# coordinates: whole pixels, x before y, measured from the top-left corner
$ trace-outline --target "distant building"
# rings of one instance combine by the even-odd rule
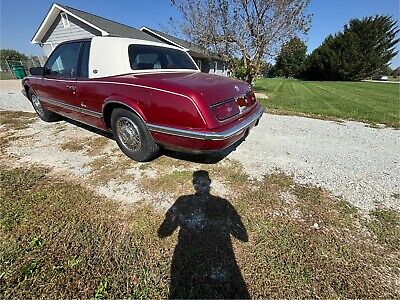
[[[110,35],[159,42],[176,46],[182,48],[190,54],[198,65],[200,70],[203,72],[227,76],[229,72],[225,61],[221,58],[194,44],[167,34],[150,28],[144,27],[139,30],[129,26],[110,20],[70,7],[54,3],[51,7],[32,39],[30,43],[37,44],[42,47],[45,55],[49,56],[50,54],[58,44],[65,41],[85,38],[89,38],[95,36],[106,36]]]

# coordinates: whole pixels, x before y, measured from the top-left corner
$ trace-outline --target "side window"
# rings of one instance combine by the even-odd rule
[[[84,42],[82,46],[81,55],[78,71],[78,77],[81,78],[88,78],[89,60],[90,46],[90,42]]]
[[[54,51],[51,55],[46,64],[45,68],[45,72],[46,76],[64,78],[72,78],[76,76],[77,60],[81,43],[71,43],[65,44],[60,46],[56,49]]]

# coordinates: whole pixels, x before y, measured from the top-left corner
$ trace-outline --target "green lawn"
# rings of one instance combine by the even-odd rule
[[[292,79],[273,78],[275,79],[260,79],[256,81],[255,90],[268,95],[268,99],[259,98],[260,103],[272,112],[289,114],[308,115],[325,118],[356,120],[372,124],[382,123],[394,127],[400,127],[399,115],[400,105],[400,84],[390,83],[346,82],[323,82],[303,81]]]
[[[12,75],[8,73],[6,73],[0,72],[0,80],[7,80],[14,79]]]

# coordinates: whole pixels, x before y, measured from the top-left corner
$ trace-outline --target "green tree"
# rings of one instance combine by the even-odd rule
[[[0,52],[0,60],[2,61],[6,60],[15,61],[26,60],[27,58],[27,56],[15,50],[11,49],[1,49]]]
[[[395,47],[399,40],[396,36],[399,32],[396,22],[390,16],[376,16],[360,19],[352,19],[349,23],[345,25],[343,31],[333,36],[329,36],[308,58],[306,62],[306,69],[303,76],[309,79],[320,80],[360,80],[369,77],[378,71],[386,67],[390,61],[397,53]]]
[[[392,71],[390,75],[394,77],[396,77],[400,76],[400,67],[395,68],[393,71]]]
[[[282,76],[287,77],[298,77],[302,71],[304,62],[306,58],[306,54],[307,48],[304,42],[297,37],[293,37],[288,43],[284,44],[278,56],[276,61],[275,70],[276,74]]]

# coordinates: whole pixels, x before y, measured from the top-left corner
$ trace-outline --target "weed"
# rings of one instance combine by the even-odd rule
[[[42,242],[40,238],[34,237],[35,238],[31,238],[33,239],[29,242],[32,247],[37,247],[42,245]]]
[[[25,276],[25,278],[29,276],[33,275],[33,274],[40,266],[40,261],[36,260],[31,260],[21,268],[20,273]]]
[[[103,278],[97,286],[95,292],[94,298],[92,299],[99,300],[105,299],[108,293],[109,289],[109,284],[107,278]]]

